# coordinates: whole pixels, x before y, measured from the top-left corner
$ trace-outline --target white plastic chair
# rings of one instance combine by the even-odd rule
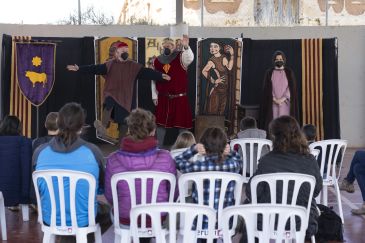
[[[321,175],[323,179],[323,186],[322,193],[315,199],[319,202],[327,206],[328,204],[328,186],[334,186],[339,210],[339,215],[341,218],[343,224],[344,220],[343,214],[341,198],[338,182],[341,170],[343,159],[347,146],[347,141],[338,139],[331,139],[329,140],[324,140],[315,142],[309,145],[310,149],[320,149],[321,153],[320,163],[320,169]],[[336,171],[336,164],[340,151],[342,153],[339,166]]]
[[[77,243],[87,243],[87,233],[95,233],[95,243],[102,243],[100,226],[95,221],[95,199],[96,181],[94,176],[90,174],[78,171],[62,170],[41,170],[33,172],[33,180],[37,200],[38,210],[38,221],[42,226],[42,231],[44,232],[43,243],[55,242],[55,235],[75,235]],[[76,195],[77,183],[82,180],[87,182],[89,187],[88,196],[88,226],[84,227],[78,227],[76,211]],[[42,180],[45,182],[49,193],[51,206],[51,220],[49,226],[44,224],[42,214],[42,203],[37,182]],[[69,181],[69,189],[71,225],[70,226],[66,225],[65,193],[64,188],[64,180],[66,177]],[[61,225],[56,225],[56,200],[55,193],[58,193]],[[58,183],[58,191],[56,192],[53,182],[56,179]]]
[[[295,239],[295,243],[304,243],[305,237],[306,227],[304,223],[307,219],[306,210],[304,207],[288,205],[258,204],[254,205],[244,205],[228,207],[223,210],[222,219],[224,243],[230,243],[232,242],[229,230],[229,223],[232,216],[240,216],[244,219],[247,235],[248,243],[254,243],[256,238],[258,238],[258,242],[263,242],[267,243],[272,242],[288,242],[289,239]],[[301,222],[299,230],[296,229],[296,224],[291,222],[290,225],[290,230],[285,229],[287,222],[296,217],[299,217]],[[262,228],[259,229],[257,225],[257,220],[258,216],[262,216]]]
[[[231,182],[235,182],[234,194],[235,204],[233,205],[239,205],[241,200],[241,196],[243,183],[243,177],[238,174],[228,172],[212,171],[206,171],[200,172],[188,173],[184,174],[180,177],[178,182],[180,195],[179,197],[181,203],[185,203],[186,194],[186,190],[188,183],[192,182],[193,183],[198,196],[198,200],[197,204],[204,205],[204,181],[209,181],[209,192],[216,192],[214,193],[209,193],[209,204],[208,206],[214,209],[214,194],[218,192],[215,191],[215,185],[216,181],[220,181],[221,183],[219,198],[218,202],[217,219],[218,226],[214,232],[214,238],[216,239],[221,237],[221,217],[228,185]],[[198,238],[207,239],[207,235],[211,235],[210,231],[202,229],[203,216],[198,216],[197,230]],[[231,230],[231,234],[234,235],[237,222],[237,218],[235,218]]]
[[[133,208],[137,205],[136,198],[137,200],[136,184],[139,183],[141,190],[140,192],[141,196],[141,205],[149,204],[157,202],[158,190],[162,182],[167,181],[169,185],[169,202],[173,202],[176,184],[176,180],[175,175],[170,173],[151,171],[137,171],[133,172],[129,172],[119,173],[112,176],[111,181],[113,204],[114,221],[115,243],[119,242],[122,243],[131,242],[131,238],[130,229],[129,225],[119,225],[119,203],[124,203],[118,201],[118,196],[117,183],[124,182],[128,184],[130,194],[131,202],[131,208]],[[145,214],[141,217],[141,226],[138,232],[138,237],[154,237],[155,233],[152,229],[146,225],[147,218]],[[148,190],[147,185],[149,180],[153,180],[151,192],[151,198],[147,197]]]
[[[0,222],[1,226],[2,240],[5,241],[7,240],[7,233],[6,226],[5,211],[4,200],[2,192],[0,190]]]
[[[270,192],[270,200],[272,205],[288,205],[297,206],[297,200],[299,193],[303,190],[302,185],[307,184],[311,187],[308,196],[308,202],[305,208],[306,210],[306,220],[301,222],[305,222],[305,229],[307,229],[309,221],[310,210],[316,181],[315,177],[310,175],[305,174],[293,173],[273,173],[271,174],[263,174],[252,177],[250,185],[251,193],[251,200],[252,204],[258,204],[262,205],[258,202],[257,187],[260,185],[265,184],[269,186]],[[291,198],[288,198],[289,185],[292,185],[292,194]],[[278,198],[277,192],[279,185],[282,193],[281,198]],[[316,242],[313,236],[312,238],[312,242]]]
[[[131,211],[131,230],[133,238],[133,242],[138,243],[139,241],[138,233],[139,229],[137,223],[138,216],[147,214],[151,217],[152,227],[156,237],[156,242],[161,243],[176,243],[179,237],[179,242],[186,243],[197,242],[197,236],[194,230],[194,219],[199,215],[203,215],[207,217],[209,222],[213,222],[208,224],[208,231],[213,233],[215,226],[215,222],[216,214],[215,210],[207,206],[192,204],[166,203],[158,203],[160,204],[144,205],[135,206]],[[177,233],[177,214],[180,214],[180,218],[184,216],[184,224],[180,233],[183,237],[182,242]],[[169,221],[168,232],[166,234],[166,230],[162,225],[161,218],[161,213],[167,213]],[[213,242],[213,235],[208,235],[207,239],[207,243]],[[168,241],[166,241],[166,235],[169,234]]]
[[[310,153],[313,155],[316,160],[317,160],[320,153],[320,151],[321,150],[317,149],[312,148],[311,150],[310,148]]]
[[[248,182],[255,172],[259,160],[262,154],[262,151],[264,147],[268,147],[271,152],[272,148],[272,141],[267,139],[251,138],[243,138],[239,139],[235,139],[230,142],[230,146],[232,151],[234,149],[235,145],[239,145],[239,146],[242,151],[241,157],[242,157],[243,162],[243,166],[242,173],[245,178],[245,182]],[[246,176],[247,171],[247,167],[249,164],[249,176]],[[249,161],[247,161],[247,158],[249,158]]]

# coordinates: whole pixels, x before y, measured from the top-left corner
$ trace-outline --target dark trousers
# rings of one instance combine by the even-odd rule
[[[350,169],[346,177],[346,180],[351,183],[353,183],[356,179],[359,185],[364,203],[365,201],[365,151],[356,151],[354,156],[351,162]]]

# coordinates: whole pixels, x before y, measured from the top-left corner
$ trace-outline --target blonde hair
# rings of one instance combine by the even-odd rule
[[[185,131],[181,133],[180,133],[177,138],[174,144],[171,148],[171,150],[177,149],[190,147],[191,145],[196,144],[196,141],[194,135],[189,131]]]

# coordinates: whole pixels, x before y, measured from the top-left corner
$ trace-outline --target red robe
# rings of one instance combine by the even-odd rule
[[[175,127],[188,129],[192,128],[192,114],[187,95],[188,85],[188,78],[187,71],[181,62],[181,52],[168,64],[162,64],[157,57],[154,61],[154,66],[156,70],[169,75],[172,79],[167,82],[156,82],[156,88],[158,92],[158,103],[155,111],[156,121],[157,125],[167,128]]]

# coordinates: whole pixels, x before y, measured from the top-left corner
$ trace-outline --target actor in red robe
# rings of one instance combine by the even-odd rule
[[[184,130],[192,128],[192,112],[189,103],[187,94],[188,88],[188,76],[187,71],[188,65],[194,60],[194,55],[189,45],[189,40],[187,36],[184,36],[182,42],[182,50],[180,51],[175,50],[174,41],[169,38],[165,38],[162,45],[164,49],[163,53],[154,60],[154,69],[170,76],[172,81],[161,83],[163,82],[156,83],[154,88],[152,84],[152,97],[156,106],[155,117],[156,115],[156,122],[158,126],[157,131],[157,137],[161,147],[163,144],[164,137],[166,132],[166,128],[178,128]]]

